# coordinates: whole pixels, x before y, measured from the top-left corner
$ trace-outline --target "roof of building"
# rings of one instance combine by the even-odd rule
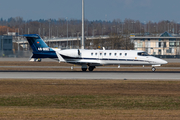
[[[163,33],[159,36],[162,37],[173,37],[171,34],[166,31],[166,32]]]
[[[170,39],[171,40],[180,39],[180,36],[173,36],[169,33],[167,32],[162,33],[160,36],[130,36],[131,39]]]

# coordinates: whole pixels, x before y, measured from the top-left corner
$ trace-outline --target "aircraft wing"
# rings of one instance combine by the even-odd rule
[[[59,60],[59,62],[65,62],[75,64],[80,64],[78,65],[85,64],[90,64],[97,65],[101,65],[101,62],[99,60],[95,59],[90,60],[85,58],[77,57],[72,57],[66,56],[61,54],[56,51],[56,54]]]

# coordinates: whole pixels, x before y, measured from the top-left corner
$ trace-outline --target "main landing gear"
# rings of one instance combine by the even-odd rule
[[[87,68],[81,68],[83,72],[87,71]]]
[[[95,68],[95,66],[89,66],[89,68],[86,67],[88,66],[86,65],[82,65],[82,68],[81,68],[83,72],[87,71],[87,69],[90,71],[93,71]]]
[[[95,68],[95,66],[89,66],[89,71],[93,71]]]

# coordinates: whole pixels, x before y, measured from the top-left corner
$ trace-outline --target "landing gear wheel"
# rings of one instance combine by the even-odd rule
[[[151,70],[154,72],[156,71],[156,68],[154,67],[153,66]]]
[[[38,58],[37,61],[40,62],[41,62],[41,58]]]
[[[84,72],[87,71],[87,68],[82,68],[83,73]]]
[[[93,71],[95,67],[96,66],[89,66],[89,71]]]

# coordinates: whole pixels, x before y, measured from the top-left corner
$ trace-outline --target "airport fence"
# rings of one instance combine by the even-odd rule
[[[2,51],[1,49],[0,53],[0,57],[13,58],[30,58],[32,56],[32,52],[30,51],[10,51],[6,50]]]

